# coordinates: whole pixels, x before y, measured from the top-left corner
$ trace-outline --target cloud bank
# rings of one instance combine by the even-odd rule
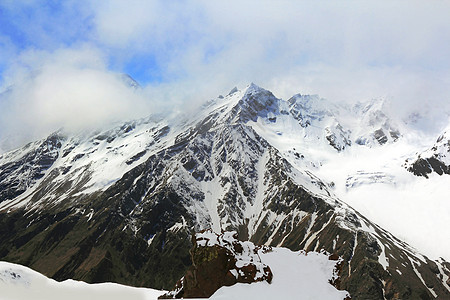
[[[1,23],[0,36],[0,72],[2,89],[12,86],[17,88],[1,99],[0,122],[3,128],[0,137],[13,134],[12,128],[21,128],[26,132],[34,131],[33,138],[57,126],[77,127],[82,114],[87,124],[103,123],[111,120],[147,114],[160,109],[209,99],[232,88],[254,82],[272,91],[279,97],[287,98],[296,93],[314,93],[335,101],[354,101],[385,97],[392,101],[395,109],[402,116],[415,110],[428,111],[436,130],[439,126],[437,120],[442,111],[450,110],[448,98],[450,90],[450,27],[447,14],[450,8],[449,2],[401,1],[390,2],[366,1],[331,2],[327,1],[174,1],[69,1],[59,4],[40,1],[6,1],[0,4]],[[128,73],[145,87],[138,93],[125,86],[117,79],[120,73]]]
[[[142,116],[137,112],[150,111],[142,91],[130,87],[121,75],[107,70],[100,55],[87,48],[74,50],[66,49],[53,52],[51,54],[38,51],[32,51],[22,54],[21,63],[13,68],[15,73],[10,75],[14,82],[0,97],[0,105],[1,115],[0,124],[1,132],[7,138],[3,146],[11,147],[45,135],[64,126],[64,130],[73,131],[100,128],[104,125],[119,120],[136,118]]]

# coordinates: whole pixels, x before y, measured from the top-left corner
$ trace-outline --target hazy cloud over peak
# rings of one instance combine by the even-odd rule
[[[13,67],[8,77],[13,84],[0,96],[0,106],[2,116],[0,120],[0,135],[8,138],[10,145],[23,143],[30,139],[42,136],[63,126],[66,130],[77,130],[100,127],[105,124],[120,120],[141,117],[141,111],[150,112],[142,91],[131,88],[119,74],[107,70],[102,57],[97,51],[87,48],[75,49],[61,49],[51,53],[42,53],[38,51],[30,51],[22,54],[19,61]]]
[[[70,0],[59,3],[48,1],[3,1],[0,5],[0,70],[1,86],[21,86],[20,90],[2,98],[0,106],[10,108],[0,112],[0,123],[9,125],[0,134],[0,140],[13,125],[13,120],[38,119],[44,124],[76,124],[67,116],[56,117],[30,107],[43,107],[45,102],[54,108],[82,111],[93,123],[135,115],[134,103],[142,103],[141,115],[146,115],[162,106],[167,108],[179,102],[206,100],[235,86],[244,86],[250,82],[255,82],[272,91],[279,97],[287,98],[296,93],[315,93],[334,101],[353,101],[387,97],[402,116],[427,106],[435,115],[449,109],[450,79],[450,26],[448,20],[449,2],[401,1],[384,2],[374,1],[173,1],[80,1]],[[118,73],[128,73],[145,87],[141,92],[130,91],[116,81]],[[17,103],[29,103],[28,115],[24,116]],[[20,121],[22,128],[33,122]],[[99,111],[97,107],[110,107]]]

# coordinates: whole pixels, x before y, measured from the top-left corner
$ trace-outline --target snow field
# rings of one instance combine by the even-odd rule
[[[270,266],[274,276],[271,284],[264,282],[245,284],[239,283],[230,287],[222,287],[209,299],[213,300],[226,299],[256,299],[260,300],[269,299],[300,299],[305,300],[312,299],[335,300],[341,300],[346,297],[347,292],[338,290],[328,282],[333,277],[333,271],[337,261],[328,261],[328,256],[322,253],[310,252],[306,254],[303,252],[294,252],[284,248],[273,248],[273,251],[265,254],[260,251],[261,261]]]
[[[113,283],[89,284],[80,281],[68,280],[62,282],[58,282],[28,268],[15,264],[4,262],[0,262],[0,299],[3,300],[101,300],[121,300],[125,299],[142,300],[154,300],[165,292],[146,288],[135,288]]]

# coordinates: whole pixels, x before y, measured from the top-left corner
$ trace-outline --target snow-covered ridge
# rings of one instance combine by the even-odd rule
[[[26,299],[41,300],[58,300],[62,299],[73,300],[85,299],[112,300],[132,299],[141,300],[155,300],[165,292],[146,288],[138,288],[130,287],[113,283],[89,284],[83,282],[71,280],[67,280],[63,282],[58,282],[28,268],[20,265],[0,261],[0,298],[3,300],[22,300]]]
[[[78,194],[85,194],[106,189],[119,179],[128,171],[167,145],[173,143],[174,137],[170,134],[173,130],[165,121],[149,118],[126,123],[111,129],[103,131],[85,132],[73,136],[69,136],[62,131],[51,135],[48,139],[30,144],[21,149],[6,153],[0,156],[0,180],[1,192],[5,194],[0,201],[0,208],[19,207],[29,205],[33,208],[37,203],[30,202],[34,193],[42,183],[48,182],[46,196],[38,200],[42,203],[45,199],[58,202]],[[35,162],[38,158],[44,162],[39,165]],[[38,169],[30,173],[29,167]],[[62,186],[65,186],[63,195],[60,191]],[[31,162],[29,157],[34,158]]]
[[[207,104],[196,114],[167,118],[158,118],[152,117],[125,123],[107,130],[71,135],[60,132],[54,134],[55,140],[51,147],[51,153],[48,147],[49,139],[32,143],[20,149],[0,155],[0,186],[5,194],[1,200],[0,208],[24,207],[32,197],[33,192],[38,184],[51,180],[53,193],[47,190],[47,200],[61,201],[61,197],[92,193],[109,187],[131,169],[162,149],[175,143],[185,135],[189,135],[189,128],[199,128],[206,131],[210,126],[218,127],[232,123],[248,123],[262,136],[283,152],[290,150],[285,145],[298,145],[297,149],[302,150],[307,146],[299,137],[310,143],[315,142],[315,148],[323,148],[329,151],[342,151],[354,144],[355,140],[351,130],[342,125],[341,116],[348,119],[342,107],[338,107],[317,96],[297,95],[286,101],[275,97],[272,93],[252,83],[243,90],[234,89],[226,96],[215,99]],[[26,166],[31,165],[36,166],[36,162],[26,160],[27,156],[37,157],[36,151],[47,151],[51,159],[46,159],[44,166],[35,171],[30,172]],[[55,193],[63,184],[70,182],[71,188],[62,195]],[[307,160],[311,165],[320,164],[321,158],[308,155]],[[374,132],[379,124],[370,123],[370,131]],[[22,165],[11,170],[14,162]],[[373,141],[380,137],[372,135]],[[364,109],[365,114],[371,109]]]
[[[417,153],[414,158],[406,160],[405,166],[408,170],[416,175],[421,176],[428,178],[428,174],[434,172],[440,175],[446,174],[450,175],[450,126],[439,136],[433,146],[426,150],[420,153]]]

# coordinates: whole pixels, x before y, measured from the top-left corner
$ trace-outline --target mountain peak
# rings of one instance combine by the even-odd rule
[[[141,85],[133,78],[128,74],[124,73],[123,72],[120,76],[121,80],[127,85],[132,88],[137,89],[141,88]]]
[[[319,106],[325,108],[327,108],[332,105],[326,101],[324,100],[326,99],[321,98],[317,95],[308,95],[296,94],[289,99],[286,101],[291,105],[298,105],[305,109],[309,109],[313,107],[317,107]]]
[[[234,87],[233,90],[232,88],[228,94],[229,95],[231,95],[237,92],[238,91],[237,87]]]
[[[366,114],[370,113],[379,112],[377,111],[383,112],[386,110],[387,106],[387,102],[385,98],[374,98],[369,101],[365,102],[358,101],[354,106],[354,108],[355,112],[359,112],[362,114]]]
[[[277,98],[269,91],[260,87],[253,83],[252,83],[246,87],[244,94],[238,103],[235,109],[239,111],[240,119],[245,122],[249,120],[256,121],[258,117],[267,117],[269,113],[277,114],[279,105],[280,99]]]
[[[269,91],[259,86],[252,82],[246,87],[246,94],[252,94],[263,91]]]

